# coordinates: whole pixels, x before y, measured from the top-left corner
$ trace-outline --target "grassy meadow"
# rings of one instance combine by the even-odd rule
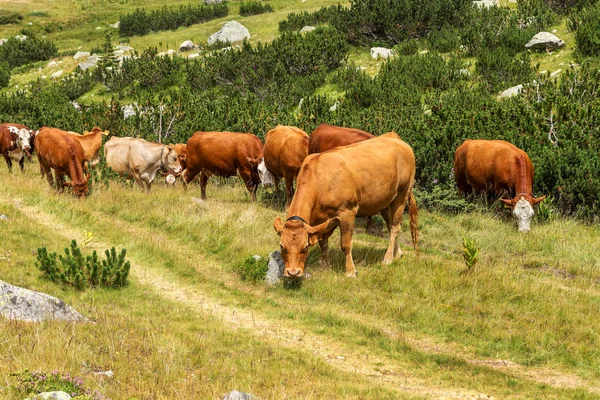
[[[251,203],[242,185],[233,180],[214,182],[208,188],[208,201],[199,204],[200,191],[198,186],[169,188],[157,183],[147,196],[138,188],[114,182],[108,187],[96,186],[85,201],[54,193],[40,177],[36,164],[26,164],[26,172],[9,175],[5,167],[0,168],[0,213],[9,215],[10,221],[0,221],[0,276],[5,281],[60,297],[94,321],[87,324],[44,323],[28,324],[1,320],[0,398],[16,399],[9,374],[24,369],[59,370],[83,377],[87,386],[110,398],[215,398],[232,389],[247,391],[263,398],[499,398],[597,398],[600,388],[600,362],[597,354],[600,313],[599,258],[594,249],[600,246],[600,229],[560,217],[547,224],[535,223],[530,234],[519,234],[511,218],[484,209],[457,215],[420,211],[421,252],[418,258],[411,249],[407,225],[400,238],[405,257],[389,266],[380,265],[386,246],[385,231],[377,236],[365,234],[363,222],[356,229],[353,252],[358,271],[358,279],[345,278],[338,234],[332,236],[332,268],[320,265],[318,248],[312,249],[307,271],[313,276],[297,288],[267,287],[241,280],[236,268],[250,255],[266,256],[279,244],[271,222],[284,211],[263,202]],[[132,266],[129,286],[121,290],[72,291],[45,280],[33,264],[38,246],[61,252],[71,238],[82,243],[87,230],[95,235],[87,251],[126,247]],[[481,261],[468,273],[460,255],[463,234],[477,240]],[[116,373],[113,379],[93,374],[110,369]]]

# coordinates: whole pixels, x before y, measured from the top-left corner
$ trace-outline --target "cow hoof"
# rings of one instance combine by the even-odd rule
[[[356,272],[346,272],[346,277],[351,278],[356,278],[357,276]]]

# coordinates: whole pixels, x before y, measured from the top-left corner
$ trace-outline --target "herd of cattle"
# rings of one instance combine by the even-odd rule
[[[284,222],[277,216],[273,226],[280,237],[281,254],[285,264],[285,276],[302,277],[309,246],[319,243],[323,260],[328,261],[328,239],[336,227],[340,228],[342,249],[346,258],[346,276],[357,276],[352,257],[352,236],[356,217],[382,216],[389,230],[389,244],[383,260],[386,264],[402,254],[397,241],[406,204],[409,212],[411,236],[414,248],[418,249],[417,207],[413,193],[416,166],[413,149],[392,131],[377,137],[364,131],[322,124],[310,136],[299,128],[279,125],[266,134],[264,146],[257,136],[245,133],[219,132],[195,132],[186,144],[165,145],[136,138],[111,137],[103,146],[107,166],[121,175],[136,181],[147,192],[158,171],[171,183],[180,175],[186,187],[199,173],[202,199],[206,198],[206,187],[209,176],[241,176],[254,202],[259,184],[277,187],[281,178],[285,181],[287,217]],[[456,151],[454,161],[454,175],[459,191],[465,194],[481,193],[498,198],[513,210],[520,231],[529,231],[534,206],[546,197],[534,198],[532,191],[534,170],[527,153],[509,143],[496,140],[466,140]],[[23,171],[25,158],[36,152],[42,174],[59,192],[69,185],[76,196],[85,196],[88,192],[89,169],[99,162],[102,137],[110,133],[99,128],[80,134],[47,127],[34,131],[20,124],[0,124],[0,150],[11,172],[14,159]]]

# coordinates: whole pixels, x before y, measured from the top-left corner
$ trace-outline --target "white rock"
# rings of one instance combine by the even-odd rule
[[[90,52],[85,52],[77,51],[73,57],[76,60],[80,58],[88,57],[90,56]]]
[[[52,80],[53,79],[56,79],[62,76],[64,72],[62,71],[64,70],[60,70],[56,72],[51,75]]]
[[[15,39],[22,41],[24,41],[28,38],[27,37],[26,35],[17,35],[16,34]]]
[[[382,58],[382,59],[386,59],[393,55],[393,50],[391,49],[380,47],[374,47],[370,49],[371,58],[375,59]]]
[[[47,66],[48,67],[50,68],[58,66],[58,63],[56,61],[52,61],[48,63]]]
[[[171,56],[174,54],[175,54],[175,50],[171,49],[167,51],[167,54]]]
[[[103,28],[99,26],[94,29],[98,30],[102,30]]]
[[[95,54],[89,57],[88,57],[86,61],[81,63],[80,62],[78,66],[84,71],[86,70],[97,65],[100,59],[101,58],[97,55]]]
[[[0,220],[4,220],[7,221],[9,220],[8,216],[4,214],[0,214]]]
[[[336,101],[329,109],[330,112],[336,111],[340,103],[338,102],[340,101]]]
[[[540,32],[532,37],[532,39],[524,46],[528,49],[539,49],[544,50],[548,48],[554,49],[562,47],[565,45],[565,42],[551,33],[547,32]]]
[[[135,49],[134,48],[127,45],[121,44],[120,44],[114,48],[117,50],[120,50],[124,52],[131,52]]]
[[[120,26],[120,21],[118,21],[116,23],[109,25],[112,29],[113,28],[118,29]]]
[[[499,96],[501,98],[509,98],[517,95],[522,92],[523,86],[524,85],[518,85],[513,87],[512,87],[505,90],[500,93]]]
[[[9,40],[5,38],[1,38],[3,39],[0,39],[0,46],[7,42]]]
[[[550,74],[550,77],[553,77],[561,73],[562,71],[562,69],[559,69],[555,71]]]
[[[281,279],[284,275],[284,262],[282,258],[279,250],[274,250],[269,256],[268,270],[265,278],[267,285],[275,285],[280,282]]]
[[[122,57],[124,55],[124,51],[122,50],[115,50],[113,53],[115,57]]]
[[[194,49],[195,45],[194,44],[191,40],[187,40],[183,42],[182,42],[179,47],[179,51],[188,51]]]
[[[5,282],[0,280],[0,315],[10,319],[31,322],[39,322],[45,320],[78,321],[88,321],[85,317],[56,297],[11,285]]]
[[[208,39],[208,44],[211,45],[217,42],[230,42],[230,43],[242,41],[247,38],[250,39],[250,34],[247,28],[243,26],[243,25],[236,21],[230,21],[225,23],[221,29],[217,32],[211,35]]]
[[[209,5],[222,4],[223,2],[223,0],[204,0],[204,4]]]
[[[426,54],[430,51],[427,50],[423,50],[418,53],[422,55],[425,54]]]
[[[128,118],[136,115],[136,113],[133,105],[126,105],[122,107],[123,114],[123,118],[126,119]]]
[[[194,54],[191,54],[187,57],[190,59],[196,58],[200,56],[200,54],[196,53],[192,53]]]
[[[300,31],[300,33],[305,33],[310,32],[316,30],[316,27],[312,26],[304,26]]]
[[[232,391],[228,393],[222,397],[222,400],[253,400],[257,398],[253,396],[253,395],[235,390],[232,390]]]
[[[43,392],[38,394],[34,396],[32,400],[71,400],[72,398],[68,393],[61,391],[54,391],[52,392]]]
[[[477,7],[480,8],[488,8],[499,5],[497,0],[482,0],[480,1],[473,1],[472,4]]]

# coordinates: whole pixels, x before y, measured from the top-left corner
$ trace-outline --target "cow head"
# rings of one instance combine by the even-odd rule
[[[518,230],[525,233],[529,231],[531,220],[534,214],[533,206],[537,204],[546,198],[546,196],[535,198],[526,194],[520,194],[511,199],[500,199],[505,205],[511,208],[514,216],[516,217],[518,225]]]
[[[187,144],[176,144],[173,146],[177,154],[182,169],[186,169],[187,149]]]
[[[101,128],[97,127],[94,127],[91,131],[84,131],[83,135],[86,136],[84,135],[96,134],[97,132],[101,132],[99,133],[104,136],[108,136],[110,133],[110,131],[108,130],[102,131]]]
[[[166,145],[162,147],[161,158],[161,166],[168,172],[172,172],[177,176],[181,173],[182,169],[181,165],[179,161],[177,153],[172,145]]]
[[[17,128],[13,126],[10,126],[9,129],[12,133],[16,135],[16,142],[18,149],[22,151],[29,157],[31,156],[30,154],[31,146],[30,142],[31,136],[31,131],[25,128],[21,129]]]
[[[267,168],[263,157],[257,167],[259,178],[262,185],[262,186],[266,188],[273,187],[275,183],[275,178],[274,176]]]
[[[73,195],[74,194],[79,197],[83,197],[88,195],[88,180],[86,175],[86,179],[84,181],[68,182],[63,182],[63,185],[67,187],[71,187],[73,191]]]
[[[313,246],[318,242],[319,236],[334,229],[339,225],[339,218],[334,218],[330,219],[319,225],[312,227],[299,217],[291,217],[284,224],[278,216],[274,222],[274,227],[280,238],[280,248],[285,267],[284,272],[285,277],[299,278],[303,276],[309,246]]]

